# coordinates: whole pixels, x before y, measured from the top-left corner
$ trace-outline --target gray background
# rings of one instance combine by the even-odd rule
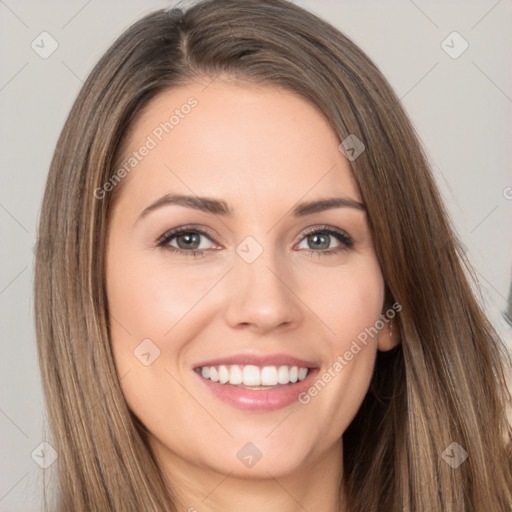
[[[409,113],[427,151],[456,228],[462,238],[482,286],[482,300],[493,322],[510,344],[510,336],[500,316],[505,309],[511,275],[512,179],[510,174],[512,129],[512,86],[510,61],[512,8],[511,1],[359,1],[300,1],[294,2],[319,14],[353,39],[373,59],[391,83]],[[146,13],[170,4],[162,1],[42,1],[0,0],[0,106],[1,110],[0,137],[1,186],[0,191],[1,266],[0,271],[1,352],[0,357],[0,436],[1,442],[0,511],[40,511],[42,470],[30,455],[45,438],[44,417],[33,326],[32,286],[33,250],[40,204],[47,172],[55,143],[75,96],[96,61],[124,28]],[[440,43],[455,30],[469,43],[469,48],[455,60],[444,51]],[[60,46],[45,60],[30,45],[44,30],[51,34]],[[447,40],[454,52],[462,46],[452,38]]]

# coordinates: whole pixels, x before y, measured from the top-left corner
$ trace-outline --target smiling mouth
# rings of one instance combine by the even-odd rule
[[[195,370],[198,373],[206,380],[222,384],[230,384],[238,387],[256,390],[266,390],[293,384],[303,381],[310,372],[310,368],[306,367],[292,366],[284,365],[274,366],[238,365],[226,365],[206,366],[200,367]]]

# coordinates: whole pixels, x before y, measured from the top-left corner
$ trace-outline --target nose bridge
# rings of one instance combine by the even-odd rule
[[[226,309],[226,320],[233,327],[239,324],[250,324],[262,330],[270,330],[283,324],[289,324],[297,322],[300,316],[300,309],[297,299],[291,290],[293,277],[287,270],[286,254],[279,254],[271,236],[266,236],[264,241],[260,242],[251,236],[249,236],[237,245],[233,272],[230,277],[229,303]]]

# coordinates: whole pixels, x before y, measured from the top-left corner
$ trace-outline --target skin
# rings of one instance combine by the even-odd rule
[[[166,477],[178,494],[181,510],[216,511],[294,511],[298,509],[332,511],[339,510],[338,486],[343,474],[341,437],[359,408],[368,389],[377,350],[390,350],[399,340],[390,337],[387,326],[363,348],[307,406],[296,403],[276,411],[241,411],[215,398],[192,369],[196,363],[234,354],[287,354],[315,362],[322,372],[329,368],[365,328],[373,326],[384,309],[384,283],[364,211],[344,206],[296,218],[290,212],[297,203],[335,196],[362,202],[347,159],[339,150],[339,138],[318,111],[298,95],[281,89],[217,79],[204,89],[209,80],[166,91],[153,99],[128,135],[125,154],[136,151],[159,124],[193,96],[199,104],[123,179],[111,214],[107,250],[107,292],[112,329],[112,345],[123,392],[129,406],[149,431],[148,441]],[[161,197],[171,193],[214,197],[228,202],[234,216],[224,217],[177,205],[162,206],[139,218],[142,211]],[[158,245],[157,239],[172,228],[191,224],[211,231],[215,237],[200,236],[203,257],[193,257],[182,248],[180,255]],[[304,234],[306,228],[326,225],[343,230],[355,240],[351,249],[330,235],[319,250]],[[261,255],[250,264],[238,255],[235,248],[249,235],[264,249]],[[148,367],[133,355],[137,346],[148,337],[161,353]],[[249,441],[263,454],[257,464],[248,469],[235,455]],[[321,254],[324,250],[341,248],[338,254]]]

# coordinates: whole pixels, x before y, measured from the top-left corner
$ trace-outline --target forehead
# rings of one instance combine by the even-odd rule
[[[134,125],[126,140],[120,164],[128,170],[123,185],[123,194],[133,200],[148,201],[166,193],[182,193],[222,197],[235,207],[250,204],[257,209],[285,202],[291,207],[297,201],[338,194],[360,201],[360,196],[348,161],[339,150],[339,138],[319,111],[299,95],[278,87],[229,82],[218,79],[212,82],[195,83],[166,90],[151,100]]]

